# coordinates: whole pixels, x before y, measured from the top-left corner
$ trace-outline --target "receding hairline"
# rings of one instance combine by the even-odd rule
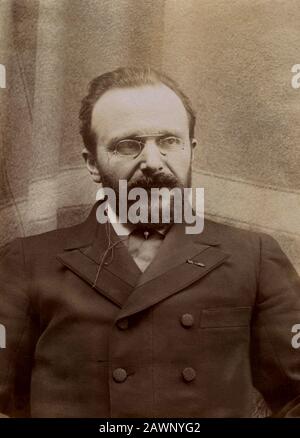
[[[189,118],[190,120],[189,114],[180,96],[169,86],[163,82],[159,81],[154,83],[133,85],[131,86],[118,86],[110,88],[103,93],[94,103],[91,115],[91,129],[96,136],[94,129],[94,122],[95,110],[100,100],[105,102],[105,98],[109,98],[109,94],[114,94],[115,92],[132,91],[152,88],[163,88],[167,90],[171,91],[171,93],[179,103],[182,108],[187,120],[189,126]]]
[[[163,85],[173,91],[181,101],[185,109],[188,120],[190,139],[194,138],[196,117],[194,110],[189,98],[180,87],[177,82],[162,72],[156,70],[149,66],[143,67],[138,67],[131,66],[127,67],[119,67],[118,69],[108,72],[96,77],[89,83],[88,94],[82,99],[79,116],[80,122],[80,131],[85,147],[90,151],[94,151],[97,143],[97,139],[91,125],[92,119],[92,115],[95,105],[108,91],[116,89],[137,89],[145,86],[150,87]]]

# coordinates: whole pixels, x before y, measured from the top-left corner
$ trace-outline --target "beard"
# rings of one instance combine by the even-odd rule
[[[139,188],[145,190],[147,194],[148,200],[147,205],[143,204],[141,208],[145,212],[146,210],[147,221],[140,222],[133,224],[138,228],[149,228],[158,229],[174,223],[176,206],[172,192],[173,188],[181,192],[181,209],[183,209],[183,192],[184,186],[174,174],[158,173],[158,172],[151,175],[146,175],[144,174],[136,178],[133,178],[127,181],[127,212],[138,200],[128,200],[128,193],[133,189]],[[116,197],[116,214],[119,215],[120,196],[119,189],[119,180],[116,180],[112,174],[106,172],[102,174],[102,181],[103,187],[108,187],[114,190]],[[158,220],[159,221],[151,222],[151,208],[153,208],[153,204],[151,202],[152,196],[151,189],[166,189],[171,195],[167,201],[163,202],[162,197],[159,198],[158,202],[154,203]],[[191,166],[190,166],[187,177],[187,187],[191,187]],[[164,213],[167,209],[169,211],[168,224],[164,221]]]

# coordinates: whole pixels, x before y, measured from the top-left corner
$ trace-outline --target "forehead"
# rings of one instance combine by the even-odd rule
[[[100,97],[93,108],[91,125],[99,140],[105,141],[112,137],[132,132],[133,133],[145,134],[167,130],[171,132],[175,130],[185,136],[188,132],[188,118],[187,113],[181,100],[176,93],[166,86],[162,84],[128,88],[123,89],[119,88],[110,90]]]

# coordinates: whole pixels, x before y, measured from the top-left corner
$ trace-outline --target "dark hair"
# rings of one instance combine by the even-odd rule
[[[155,85],[161,83],[165,85],[175,92],[181,100],[187,112],[189,123],[189,132],[190,138],[194,138],[195,119],[195,115],[188,97],[181,91],[176,82],[164,74],[157,71],[150,67],[122,67],[110,72],[105,73],[97,77],[90,82],[87,96],[83,98],[79,116],[80,122],[80,132],[85,146],[89,151],[94,152],[97,144],[97,140],[96,135],[91,128],[92,113],[94,106],[100,97],[108,90],[118,88],[129,88],[147,85]]]

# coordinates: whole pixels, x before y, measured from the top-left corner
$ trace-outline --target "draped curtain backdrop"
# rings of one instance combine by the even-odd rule
[[[81,139],[78,133],[78,111],[89,80],[95,76],[122,65],[150,64],[175,78],[190,97],[197,112],[197,137],[199,142],[194,163],[194,186],[205,187],[205,209],[207,217],[249,229],[266,232],[275,236],[300,273],[300,149],[299,145],[300,91],[291,86],[291,67],[300,62],[300,0],[18,0],[0,0],[0,63],[6,66],[6,89],[0,89],[0,247],[18,236],[34,234],[77,223],[83,220],[95,198],[97,187],[91,182],[81,157]]]

